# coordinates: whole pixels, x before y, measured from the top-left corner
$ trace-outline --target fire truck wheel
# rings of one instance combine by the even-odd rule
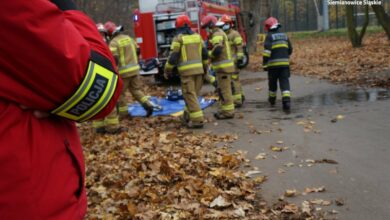
[[[246,48],[244,52],[243,62],[239,64],[241,65],[238,66],[238,68],[242,69],[246,67],[248,65],[249,61],[249,55],[247,51],[246,52]]]

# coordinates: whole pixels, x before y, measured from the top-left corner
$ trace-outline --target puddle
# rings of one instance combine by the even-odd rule
[[[292,108],[290,112],[286,113],[281,110],[281,102],[279,98],[275,107],[270,107],[270,106],[266,99],[260,100],[247,100],[244,105],[244,108],[239,111],[245,113],[250,113],[259,111],[276,112],[274,113],[280,112],[280,114],[276,114],[272,119],[285,120],[289,120],[302,117],[302,115],[297,115],[295,114],[300,113],[302,108],[316,108],[325,106],[342,105],[366,102],[373,102],[390,99],[390,90],[382,89],[353,89],[347,88],[345,89],[331,90],[324,92],[310,95],[302,97],[292,98]]]
[[[390,97],[390,90],[382,89],[344,89],[346,90],[328,91],[324,93],[308,95],[303,97],[293,98],[293,103],[298,106],[300,105],[316,107],[326,106],[347,104],[355,102],[372,102],[389,99]]]

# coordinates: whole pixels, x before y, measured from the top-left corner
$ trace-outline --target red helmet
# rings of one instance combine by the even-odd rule
[[[226,23],[232,23],[233,20],[232,19],[229,15],[224,14],[221,18],[220,21]]]
[[[176,28],[180,28],[185,26],[186,24],[189,28],[191,25],[191,23],[190,18],[186,15],[181,15],[177,17],[176,22],[175,24]]]
[[[117,27],[116,24],[110,21],[108,21],[104,24],[104,28],[106,29],[108,35],[111,36],[117,31]]]
[[[264,23],[264,29],[267,31],[269,31],[271,28],[272,27],[276,25],[279,25],[279,23],[277,19],[273,17],[270,17],[266,19]]]
[[[215,16],[211,15],[206,15],[208,16],[203,17],[201,21],[201,28],[214,27],[216,24],[218,20]]]

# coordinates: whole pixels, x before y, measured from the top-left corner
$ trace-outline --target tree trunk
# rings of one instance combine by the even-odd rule
[[[356,30],[356,20],[355,20],[353,12],[354,6],[350,5],[347,5],[345,9],[346,16],[347,20],[348,34],[350,40],[352,44],[352,47],[358,47],[362,46],[362,41],[364,34],[365,34],[368,23],[368,8],[366,5],[366,12],[365,23],[359,35],[357,31]]]
[[[375,13],[379,23],[381,24],[386,33],[389,40],[390,40],[390,17],[385,11],[383,6],[379,5],[372,5],[372,7]]]

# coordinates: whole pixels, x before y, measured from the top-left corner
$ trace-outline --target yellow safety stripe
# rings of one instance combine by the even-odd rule
[[[203,111],[199,111],[197,112],[193,112],[189,114],[190,118],[193,119],[205,116],[203,115]]]
[[[203,65],[208,65],[208,60],[204,60],[202,61]]]
[[[212,67],[214,70],[222,69],[223,68],[234,67],[234,62],[230,61],[232,62],[229,62],[218,64],[217,65],[213,64]]]
[[[122,74],[135,71],[140,69],[140,68],[138,64],[132,64],[128,65],[124,67],[119,68],[119,73]]]
[[[184,45],[191,44],[196,44],[201,43],[201,39],[199,35],[186,35],[188,36],[183,36],[182,39]]]
[[[140,101],[142,103],[144,103],[148,101],[149,100],[149,96],[145,96],[141,98]]]
[[[227,55],[227,57],[230,61],[232,59],[231,50],[231,46],[230,48],[229,42],[227,38],[227,36],[225,40],[225,44]]]
[[[203,68],[203,64],[201,63],[198,63],[194,64],[189,64],[181,66],[178,67],[179,72],[180,71],[184,71],[189,69],[202,68]]]
[[[263,68],[268,68],[268,64],[264,65],[263,64]]]
[[[117,117],[113,118],[105,118],[104,123],[106,125],[118,125],[119,123],[119,118]]]
[[[211,39],[211,43],[214,44],[214,45],[219,43],[224,40],[223,37],[224,36],[215,36]]]
[[[75,121],[82,122],[87,120],[91,118],[97,114],[107,105],[114,94],[117,85],[118,77],[115,73],[90,60],[87,71],[83,80],[81,84],[75,93],[66,101],[60,106],[51,112],[53,114],[70,119]]]
[[[269,53],[263,52],[262,56],[263,55],[265,57],[271,57],[271,55]]]
[[[243,41],[242,37],[236,37],[234,40],[234,44],[236,45],[240,45],[244,42]]]
[[[234,104],[229,104],[231,105],[221,105],[220,109],[223,111],[231,111],[235,109],[235,108]]]
[[[238,52],[237,55],[237,57],[241,57],[240,58],[244,56],[244,53],[240,52]]]
[[[127,105],[125,106],[120,106],[119,108],[119,112],[128,112],[128,106]]]
[[[181,50],[181,54],[183,62],[186,62],[187,60],[187,56],[186,47],[184,46],[182,46]]]
[[[174,65],[172,65],[168,62],[166,62],[165,67],[166,70],[170,70],[174,68]]]
[[[242,94],[236,94],[234,95],[233,96],[234,100],[242,100]]]
[[[276,45],[272,45],[272,49],[281,48],[288,48],[288,44],[274,44]]]
[[[117,52],[117,48],[115,47],[109,47],[109,48],[112,53],[116,53]]]
[[[104,127],[104,120],[97,120],[92,122],[92,126],[93,128],[97,128]]]
[[[180,48],[181,46],[182,45],[178,42],[174,41],[173,43],[172,41],[171,48],[169,49],[174,50],[176,48]]]
[[[216,77],[212,76],[213,75],[209,75],[209,81],[210,83],[214,83],[216,81]]]
[[[290,97],[291,96],[291,92],[289,91],[283,91],[282,93],[282,97]]]
[[[276,92],[269,91],[269,97],[276,97],[277,96]]]
[[[131,45],[130,43],[132,54],[133,54],[133,58],[136,63],[138,62],[137,52],[134,44],[135,44],[133,40],[131,40]]]
[[[271,63],[267,64],[267,67],[276,66],[288,66],[289,64],[289,62],[269,62]]]
[[[239,78],[238,74],[234,74],[230,77],[235,80]]]

